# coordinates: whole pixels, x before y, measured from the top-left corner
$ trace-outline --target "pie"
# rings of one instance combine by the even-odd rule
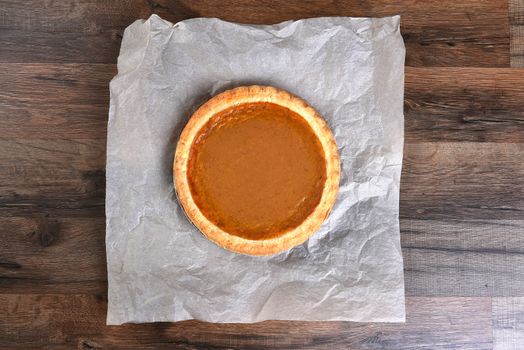
[[[245,86],[226,91],[217,95],[201,106],[192,116],[183,130],[176,148],[174,164],[174,183],[179,200],[188,217],[207,238],[222,247],[235,252],[252,255],[271,255],[291,248],[302,243],[315,233],[329,214],[335,202],[338,190],[340,171],[339,156],[334,138],[328,126],[321,116],[303,100],[285,91],[270,86]]]

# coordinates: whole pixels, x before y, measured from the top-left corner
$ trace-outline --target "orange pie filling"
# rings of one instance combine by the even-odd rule
[[[301,116],[285,107],[270,102],[253,102],[230,107],[214,115],[200,130],[195,138],[190,150],[187,171],[187,178],[192,198],[204,216],[215,225],[230,234],[252,240],[262,240],[277,237],[299,226],[313,211],[320,202],[326,178],[326,161],[321,143],[311,127]]]

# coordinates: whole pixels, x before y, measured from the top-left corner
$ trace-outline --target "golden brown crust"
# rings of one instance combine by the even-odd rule
[[[340,167],[338,151],[334,138],[328,126],[321,116],[303,100],[283,90],[268,86],[245,86],[226,91],[212,98],[198,109],[189,120],[181,135],[175,152],[174,169],[174,182],[180,203],[190,219],[207,238],[224,248],[239,253],[254,255],[272,255],[291,248],[306,241],[310,236],[316,232],[330,212],[335,202],[338,191],[340,172]],[[229,234],[218,227],[208,220],[193,201],[187,177],[187,167],[191,146],[200,129],[207,123],[212,116],[225,109],[233,106],[251,102],[271,102],[288,108],[303,117],[309,124],[319,139],[323,149],[326,162],[326,170],[327,176],[320,202],[309,216],[298,227],[274,238],[263,240],[251,240]]]

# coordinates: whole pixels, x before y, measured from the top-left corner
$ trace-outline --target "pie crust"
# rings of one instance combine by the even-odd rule
[[[187,215],[197,228],[210,240],[222,247],[234,252],[251,255],[271,255],[284,251],[302,243],[315,233],[329,214],[335,202],[338,190],[340,173],[340,164],[338,152],[334,137],[324,119],[310,106],[303,100],[283,90],[268,86],[243,86],[218,94],[203,105],[192,115],[181,135],[176,148],[174,163],[174,183],[179,201]],[[214,116],[220,116],[223,111],[238,108],[244,104],[268,103],[277,105],[289,110],[303,119],[315,134],[320,144],[325,164],[325,177],[319,201],[312,208],[311,212],[296,226],[279,232],[275,232],[269,237],[265,238],[251,239],[227,232],[210,220],[197,204],[193,195],[189,177],[192,173],[190,167],[190,156],[195,143],[202,131]]]

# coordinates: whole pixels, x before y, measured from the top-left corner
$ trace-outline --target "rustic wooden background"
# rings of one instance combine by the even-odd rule
[[[2,0],[0,4],[0,348],[97,349],[101,348],[256,349],[524,349],[524,67],[524,41],[524,0],[418,0],[389,1],[217,0],[193,1],[141,0],[32,1]],[[142,325],[104,326],[107,302],[104,207],[106,126],[109,100],[108,83],[116,71],[116,60],[124,28],[138,18],[146,18],[154,12],[173,22],[193,17],[215,17],[238,22],[269,23],[315,16],[371,16],[402,15],[402,31],[407,49],[405,99],[406,141],[402,180],[400,217],[405,268],[408,320],[406,324],[364,324],[344,322],[265,322],[258,324],[209,324],[196,321]]]

